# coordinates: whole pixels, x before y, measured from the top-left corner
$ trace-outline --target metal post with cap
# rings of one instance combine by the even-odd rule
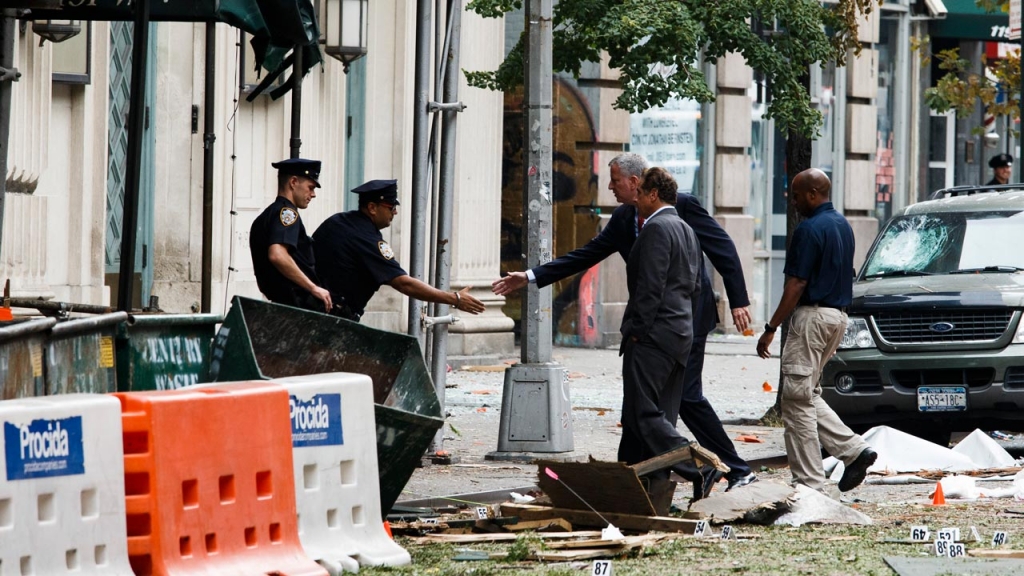
[[[566,370],[552,360],[551,290],[530,284],[523,299],[521,350],[520,362],[506,369],[497,450],[486,455],[491,460],[521,459],[532,453],[566,453],[574,450],[571,404]],[[553,247],[552,238],[552,0],[528,0],[525,4],[526,41],[524,99],[524,181],[526,185],[523,208],[526,267],[532,268],[550,261]]]

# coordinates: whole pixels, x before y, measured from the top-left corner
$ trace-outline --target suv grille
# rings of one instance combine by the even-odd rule
[[[874,315],[873,320],[883,340],[893,344],[920,344],[997,341],[1006,331],[1013,314],[1013,310],[993,311],[983,311],[941,311],[914,313],[908,312],[883,313]],[[945,332],[937,332],[932,328],[937,324],[946,323],[952,325],[952,329]]]
[[[992,383],[996,371],[992,368],[969,368],[967,369],[935,369],[913,370],[893,370],[890,375],[895,383],[905,388],[916,388],[920,386],[930,386],[941,385],[950,386],[957,385],[972,388],[981,388]]]

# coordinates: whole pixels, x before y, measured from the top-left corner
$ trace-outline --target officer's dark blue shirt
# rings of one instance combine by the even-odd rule
[[[254,221],[250,230],[249,243],[257,284],[261,292],[272,302],[294,306],[305,306],[312,294],[287,278],[270,262],[268,254],[269,247],[274,244],[284,245],[300,270],[314,283],[318,283],[312,241],[307,234],[296,207],[291,201],[282,196],[278,196],[275,202],[265,209]]]
[[[381,285],[407,273],[395,259],[394,252],[370,218],[359,210],[335,214],[323,222],[313,234],[315,253],[321,278],[335,303],[343,303],[356,315],[361,316],[368,301]]]
[[[852,301],[854,238],[852,228],[844,217],[835,210],[831,202],[825,202],[817,208],[809,218],[800,223],[795,231],[787,254],[784,274],[808,281],[799,304],[817,304],[839,308],[849,306]]]

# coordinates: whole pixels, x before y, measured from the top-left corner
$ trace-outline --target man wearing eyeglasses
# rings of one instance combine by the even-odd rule
[[[313,234],[317,270],[324,285],[329,290],[334,305],[331,314],[355,321],[359,321],[369,300],[382,284],[387,284],[402,293],[417,300],[446,304],[462,311],[477,314],[484,310],[484,304],[469,294],[469,286],[458,292],[444,292],[409,276],[397,261],[393,250],[379,231],[390,226],[399,206],[396,180],[372,180],[352,190],[359,198],[359,209],[335,214],[323,222]]]

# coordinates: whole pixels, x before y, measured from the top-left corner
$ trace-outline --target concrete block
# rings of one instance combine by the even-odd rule
[[[715,134],[717,146],[724,147],[745,148],[751,146],[751,119],[752,115],[750,98],[745,95],[739,95],[719,94],[716,99],[715,120]]]
[[[716,215],[716,219],[734,242],[744,272],[744,281],[748,288],[748,299],[751,295],[750,290],[753,280],[752,273],[755,265],[754,254],[754,233],[755,221],[753,216],[738,214],[728,214],[724,215]],[[719,327],[730,333],[736,332],[731,319],[731,306],[721,277],[716,271],[712,274],[714,291],[721,296],[718,305],[721,322]]]
[[[875,210],[875,164],[869,160],[848,160],[845,163],[844,194],[844,210]]]
[[[879,223],[876,217],[865,216],[846,217],[854,232],[855,242],[854,269],[859,272],[860,268],[863,264],[868,250],[873,242],[879,230]]]
[[[506,357],[514,354],[514,334],[510,331],[505,332],[478,333],[464,333],[450,332],[448,336],[448,356],[491,356]]]
[[[724,153],[715,153],[715,169],[714,202],[716,207],[723,208],[742,208],[748,205],[750,194],[750,160],[746,154]]]
[[[730,52],[723,57],[718,59],[716,66],[717,86],[720,88],[747,89],[751,86],[753,79],[752,69],[747,65],[744,57],[740,53]]]
[[[879,40],[880,12],[877,0],[872,3],[870,14],[863,15],[859,18],[858,41],[865,43],[877,43]]]
[[[862,49],[860,56],[855,56],[852,50],[848,53],[847,66],[847,94],[852,97],[869,99],[877,97],[878,51],[873,49]]]
[[[600,103],[598,111],[598,140],[607,143],[618,143],[629,144],[631,132],[630,123],[630,115],[628,111],[617,109],[613,107],[615,101],[623,91],[621,89],[611,88],[600,88]]]
[[[877,118],[877,107],[872,104],[848,104],[846,120],[846,139],[847,153],[854,154],[873,154],[876,150]]]
[[[605,80],[619,80],[621,74],[619,69],[610,67],[609,63],[610,57],[607,52],[602,51],[601,55],[600,70],[600,79]]]
[[[603,207],[608,207],[613,208],[619,205],[613,194],[608,188],[610,181],[609,168],[608,163],[622,152],[615,151],[597,151],[597,162],[595,166],[598,176],[597,205]]]

